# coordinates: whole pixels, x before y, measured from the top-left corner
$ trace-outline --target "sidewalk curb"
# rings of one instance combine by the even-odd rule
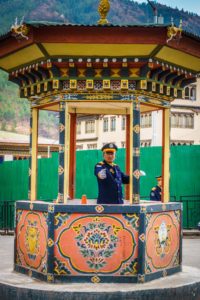
[[[183,230],[183,237],[195,237],[193,236],[197,237],[200,237],[200,230]]]

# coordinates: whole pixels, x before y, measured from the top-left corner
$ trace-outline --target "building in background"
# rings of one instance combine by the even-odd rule
[[[30,157],[30,153],[29,136],[27,135],[4,131],[0,131],[0,163],[5,162],[3,161],[22,160],[27,159]],[[51,157],[52,152],[58,152],[59,148],[58,141],[41,137],[39,137],[38,152],[38,158],[47,158]]]
[[[171,145],[200,145],[200,79],[197,79],[197,82],[185,88],[185,99],[177,99],[172,102],[171,107],[171,137],[170,141]],[[120,148],[126,148],[126,117],[124,116],[105,115],[97,116],[91,115],[93,116],[86,115],[88,116],[79,116],[77,122],[77,150],[100,149],[105,143],[112,142],[116,144]],[[141,114],[141,147],[154,146],[161,146],[162,136],[162,110]]]

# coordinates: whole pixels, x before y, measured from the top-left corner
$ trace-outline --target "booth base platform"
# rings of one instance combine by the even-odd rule
[[[112,283],[111,284],[105,283],[94,284],[92,283],[73,283],[51,284],[39,281],[37,279],[31,278],[13,271],[11,268],[0,271],[0,299],[9,300],[22,300],[41,300],[65,300],[116,300],[128,299],[141,300],[167,300],[171,299],[176,300],[200,300],[200,270],[192,267],[183,266],[183,271],[173,275],[142,284]]]

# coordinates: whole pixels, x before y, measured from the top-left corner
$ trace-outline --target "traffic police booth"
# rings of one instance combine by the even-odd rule
[[[200,70],[200,39],[173,25],[139,25],[121,26],[108,24],[106,17],[109,7],[108,3],[102,8],[102,0],[99,9],[101,17],[98,25],[89,26],[83,25],[52,24],[43,22],[28,23],[13,26],[11,31],[0,38],[0,67],[9,73],[9,79],[19,85],[21,97],[29,98],[31,111],[30,126],[30,139],[29,200],[16,202],[16,222],[14,270],[48,282],[75,282],[79,281],[90,282],[143,282],[175,273],[181,271],[182,257],[182,241],[181,232],[182,208],[180,203],[169,203],[169,156],[170,104],[173,99],[184,97],[184,87],[195,80],[197,74]],[[82,206],[80,200],[74,199],[75,157],[75,144],[76,118],[78,114],[113,114],[126,116],[126,173],[131,178],[126,196],[126,203],[117,205],[98,204],[93,200]],[[162,192],[162,202],[140,201],[140,113],[153,111],[161,109],[163,114],[162,127],[162,175],[163,179]],[[41,109],[59,111],[59,145],[58,194],[56,203],[37,201],[37,160],[38,138],[38,114]],[[67,200],[69,194],[72,200]]]

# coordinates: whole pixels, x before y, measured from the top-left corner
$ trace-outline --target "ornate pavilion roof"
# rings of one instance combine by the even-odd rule
[[[44,98],[51,94],[55,94],[63,92],[68,95],[66,100],[82,99],[85,93],[97,93],[101,92],[112,93],[112,100],[118,100],[118,94],[120,93],[126,96],[141,90],[143,95],[147,94],[155,97],[161,95],[163,99],[170,101],[176,98],[184,97],[184,87],[195,81],[200,71],[200,37],[183,31],[175,26],[149,24],[120,26],[116,25],[78,25],[59,23],[37,22],[32,22],[12,27],[11,31],[5,35],[0,37],[0,67],[9,73],[9,79],[19,84],[22,97],[35,98]]]

